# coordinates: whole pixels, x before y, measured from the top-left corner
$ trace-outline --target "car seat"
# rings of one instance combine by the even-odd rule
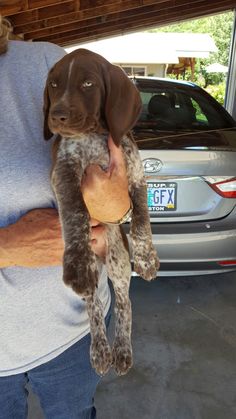
[[[154,97],[153,95],[148,104],[148,119],[150,120],[154,120],[164,122],[169,125],[173,125],[174,121],[174,112],[172,106],[171,108],[171,103],[168,97],[164,95],[158,94],[154,95]]]

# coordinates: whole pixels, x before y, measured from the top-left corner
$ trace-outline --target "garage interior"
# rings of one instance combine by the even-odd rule
[[[235,393],[236,379],[235,367],[236,361],[235,351],[236,339],[235,274],[231,273],[213,279],[200,277],[195,280],[170,278],[148,284],[135,278],[130,292],[134,310],[134,319],[133,335],[135,359],[135,367],[126,377],[117,377],[112,373],[106,376],[97,393],[98,419],[130,419],[236,419]],[[124,34],[232,10],[236,8],[235,0],[109,0],[0,0],[0,13],[9,19],[13,27],[12,38],[29,41],[48,41],[64,47],[86,42]],[[236,31],[234,26],[232,41],[225,107],[236,119]],[[28,419],[44,419],[38,401],[30,392],[30,407]],[[144,295],[146,300],[144,305],[143,301]]]

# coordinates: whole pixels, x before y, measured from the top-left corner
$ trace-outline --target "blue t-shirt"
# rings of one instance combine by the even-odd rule
[[[43,91],[49,69],[65,54],[64,50],[55,45],[47,43],[30,43],[18,41],[9,41],[9,47],[7,53],[0,55],[0,97],[1,101],[0,122],[0,228],[16,222],[19,218],[30,210],[37,208],[48,208],[55,207],[55,199],[50,185],[51,149],[51,142],[45,142],[43,135]],[[49,267],[36,269],[19,267],[10,267],[0,270],[0,376],[15,374],[27,371],[54,358],[89,332],[89,321],[84,302],[69,288],[65,286],[62,280],[62,267]],[[99,295],[104,307],[104,314],[107,313],[110,303],[110,298],[105,269],[99,281]]]

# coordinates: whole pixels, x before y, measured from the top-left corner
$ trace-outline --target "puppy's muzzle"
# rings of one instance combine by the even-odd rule
[[[56,125],[66,124],[69,121],[70,115],[69,111],[67,109],[60,107],[56,107],[50,111],[50,118],[53,124]]]
[[[48,120],[50,128],[53,133],[61,134],[63,136],[74,135],[75,133],[74,131],[78,132],[78,129],[75,130],[75,125],[83,125],[84,121],[84,119],[83,115],[80,115],[79,118],[73,118],[73,116],[70,109],[69,109],[65,107],[60,107],[56,106],[51,109],[49,115],[49,120]]]

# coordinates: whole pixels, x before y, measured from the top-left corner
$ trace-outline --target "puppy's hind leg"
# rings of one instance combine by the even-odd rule
[[[145,279],[149,281],[156,278],[160,263],[156,250],[152,242],[152,234],[149,217],[147,202],[147,194],[146,185],[141,185],[141,186],[133,188],[131,194],[134,208],[132,218],[130,232],[130,238],[133,251],[134,268],[135,272]]]
[[[96,289],[93,294],[85,297],[85,299],[89,316],[90,322],[91,343],[90,350],[90,358],[91,364],[96,371],[98,375],[102,376],[107,373],[112,363],[112,354],[111,349],[108,342],[106,334],[106,324],[105,326],[103,307],[101,302],[97,295]]]
[[[129,297],[129,290],[131,275],[131,268],[128,247],[124,242],[125,237],[118,226],[108,226],[108,251],[106,263],[107,267],[108,275],[112,282],[115,295],[115,337],[112,351],[114,367],[118,375],[122,375],[126,374],[132,365],[131,329],[132,325],[132,318],[131,303]]]

